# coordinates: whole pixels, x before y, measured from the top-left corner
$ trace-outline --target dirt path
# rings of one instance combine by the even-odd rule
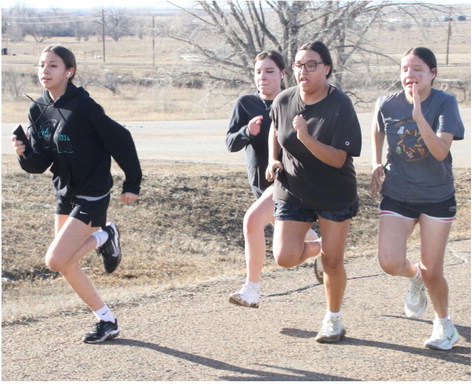
[[[276,381],[295,380],[329,381],[333,380],[470,381],[470,240],[454,242],[449,245],[445,272],[450,286],[451,313],[461,335],[459,343],[451,352],[430,351],[421,345],[431,332],[432,309],[430,304],[422,320],[411,320],[403,316],[403,298],[407,284],[405,280],[386,276],[379,268],[373,254],[346,261],[349,279],[344,308],[344,321],[348,332],[345,340],[336,345],[322,345],[313,341],[324,313],[324,288],[316,282],[309,266],[289,270],[282,269],[263,276],[263,296],[261,309],[250,309],[233,306],[227,302],[227,296],[239,286],[240,279],[213,281],[160,293],[133,304],[123,304],[115,309],[123,332],[118,339],[99,345],[86,345],[79,340],[92,321],[89,313],[48,318],[22,325],[3,326],[2,380],[7,381],[94,380],[123,381],[272,380]]]

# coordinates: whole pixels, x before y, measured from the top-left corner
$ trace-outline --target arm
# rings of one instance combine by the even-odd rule
[[[226,135],[226,146],[229,152],[237,152],[246,147],[250,140],[250,135],[248,127],[248,118],[246,113],[244,109],[241,104],[240,100],[238,100],[233,109],[232,115],[230,121],[229,128]]]
[[[125,180],[122,187],[122,194],[125,195],[129,193],[139,196],[140,186],[142,178],[142,173],[135,145],[130,132],[120,125],[115,123],[116,140],[112,142],[109,149],[112,156],[125,174]],[[127,200],[122,196],[123,201]]]
[[[419,131],[423,139],[425,144],[434,158],[439,161],[443,160],[448,156],[454,136],[452,134],[444,132],[439,132],[436,134],[426,120],[421,109],[421,103],[416,84],[413,84],[413,109],[412,116],[418,126]]]
[[[46,156],[39,153],[40,152],[33,151],[28,157],[24,157],[19,155],[18,159],[20,165],[23,170],[29,173],[36,174],[42,174],[52,165],[53,161]],[[18,151],[14,140],[13,140],[13,145],[18,155]],[[18,143],[18,141],[15,142]]]
[[[385,136],[385,132],[379,132],[378,127],[378,123],[374,114],[371,131],[372,143],[372,168],[373,168],[371,184],[371,194],[374,195],[378,193],[381,188],[383,181],[384,172],[382,162],[382,153]]]
[[[276,130],[273,122],[270,128],[268,142],[269,155],[268,162],[268,166],[266,172],[266,179],[269,181],[274,181],[276,174],[276,170],[279,169],[279,171],[283,170],[283,165],[279,159],[279,155],[281,148],[278,142]]]
[[[255,117],[250,120],[248,124],[243,126],[235,132],[231,132],[231,127],[227,134],[226,139],[226,143],[227,147],[230,152],[235,152],[240,150],[246,146],[251,140],[251,137],[256,136],[260,133],[263,116],[261,115]]]
[[[297,132],[297,137],[310,151],[316,158],[330,166],[337,168],[341,168],[345,163],[347,156],[347,152],[343,150],[337,149],[329,145],[323,143],[308,134],[308,126],[306,121],[301,114],[293,119],[293,127]]]
[[[139,160],[134,142],[130,132],[124,127],[107,116],[99,105],[95,104],[93,108],[87,110],[88,118],[100,138],[104,146],[123,171],[125,175],[125,181],[123,182],[122,201],[126,202],[129,200],[133,200],[128,193],[137,196],[139,195],[142,177],[142,173]]]
[[[43,148],[39,141],[36,138],[35,134],[31,133],[28,137],[24,137],[21,141],[14,133],[11,138],[12,145],[18,157],[19,163],[22,169],[29,173],[38,174],[44,173],[52,164],[53,160]],[[22,140],[27,140],[30,148],[26,154],[26,144]],[[29,119],[31,124],[31,116],[30,114]]]

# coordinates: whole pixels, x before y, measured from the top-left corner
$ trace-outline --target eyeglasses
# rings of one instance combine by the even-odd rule
[[[309,61],[303,64],[301,63],[293,62],[292,64],[292,68],[295,72],[299,72],[302,70],[303,66],[307,72],[315,72],[319,64],[325,64],[322,62],[314,61],[313,59],[313,61]]]

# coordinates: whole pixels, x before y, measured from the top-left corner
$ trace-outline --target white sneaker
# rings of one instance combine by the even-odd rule
[[[404,308],[405,314],[410,318],[420,318],[425,311],[427,304],[427,299],[425,290],[425,286],[422,278],[418,279],[413,277],[410,281],[408,292],[405,299]]]
[[[425,341],[425,346],[431,349],[440,350],[451,350],[453,346],[459,339],[459,334],[456,328],[451,320],[442,321],[435,319],[433,322],[433,331],[431,337]]]
[[[258,308],[259,304],[260,292],[252,287],[246,284],[244,284],[240,290],[232,294],[229,298],[229,302],[233,304],[253,308]]]
[[[320,343],[332,343],[336,342],[340,340],[345,336],[346,332],[343,326],[341,318],[328,317],[324,317],[321,329],[315,338],[316,341]]]

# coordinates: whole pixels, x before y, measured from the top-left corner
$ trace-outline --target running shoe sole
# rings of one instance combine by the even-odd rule
[[[439,350],[446,351],[451,350],[454,346],[455,343],[459,340],[460,336],[456,330],[453,335],[448,344],[447,345],[443,345],[435,344],[434,341],[429,342],[425,342],[425,346],[430,349],[435,350]]]
[[[119,329],[114,331],[113,331],[105,335],[100,339],[90,341],[82,340],[86,343],[90,344],[94,344],[103,342],[107,340],[111,340],[115,338],[119,335],[120,331]]]
[[[341,340],[345,337],[346,332],[347,331],[343,328],[340,334],[327,336],[328,335],[322,335],[318,336],[318,334],[315,338],[315,342],[316,341],[320,343],[333,343],[337,342]]]
[[[229,301],[232,305],[233,304],[240,306],[251,308],[259,308],[259,303],[250,303],[243,299],[240,295],[236,294],[230,296]]]

